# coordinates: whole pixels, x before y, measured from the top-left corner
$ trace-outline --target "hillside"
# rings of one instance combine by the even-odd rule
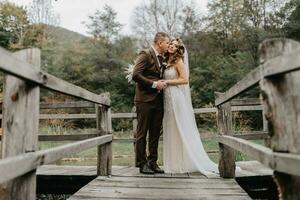
[[[62,27],[57,26],[53,26],[49,25],[47,26],[49,37],[57,42],[62,43],[67,43],[76,42],[84,40],[88,40],[89,38],[89,37],[73,31],[67,29]]]

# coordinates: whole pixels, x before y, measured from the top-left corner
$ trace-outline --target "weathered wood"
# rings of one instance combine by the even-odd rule
[[[268,122],[266,116],[264,109],[265,110],[264,108],[262,111],[263,127],[263,131],[268,133],[268,137],[264,138],[264,143],[266,147],[270,147],[271,143],[269,142],[271,142],[270,131],[269,133]]]
[[[56,109],[73,108],[94,108],[94,104],[89,102],[82,101],[79,101],[75,102],[51,102],[53,103],[45,102],[41,102],[40,104],[40,108],[43,109]]]
[[[51,90],[83,99],[92,102],[108,106],[110,105],[110,100],[105,97],[97,95],[85,89],[79,87],[49,74],[45,72],[43,72],[39,69],[35,69],[33,64],[28,63],[16,58],[13,54],[6,50],[0,47],[0,67],[1,71],[6,72],[6,73],[35,83],[41,86]]]
[[[264,108],[260,105],[254,105],[250,106],[232,106],[231,110],[234,111],[259,111],[263,109]]]
[[[44,82],[41,86],[54,91],[60,92],[60,93],[72,96],[89,101],[90,102],[97,103],[103,105],[110,106],[110,99],[106,99],[106,95],[97,95],[87,90],[72,84],[56,77],[47,73],[43,72],[40,73],[42,73],[44,78]]]
[[[272,149],[263,146],[255,143],[238,138],[230,136],[224,136],[226,135],[222,136],[217,136],[217,141],[233,148],[251,157],[274,170],[281,172],[290,174],[298,176],[300,176],[299,166],[300,166],[300,154],[285,153],[273,152]]]
[[[218,167],[219,167],[220,176],[224,178],[231,178],[235,177],[235,153],[233,149],[221,143],[219,143],[219,163]],[[232,118],[231,108],[230,101],[226,103],[218,106],[217,118],[218,134],[221,135],[233,135]],[[218,93],[215,93],[216,97],[217,97],[222,94]]]
[[[76,142],[45,150],[30,153],[22,154],[18,156],[11,157],[0,160],[0,184],[1,184],[18,177],[31,171],[36,169],[39,166],[52,163],[57,160],[63,158],[64,156],[80,152],[90,148],[94,147],[108,143],[112,141],[112,135],[105,135],[94,138],[88,139],[82,141]]]
[[[97,165],[97,174],[103,176],[111,175],[112,159],[112,144],[111,142],[103,146],[98,146],[98,151],[97,149],[98,154]],[[106,131],[107,132],[112,131],[111,118],[111,112],[110,108],[104,106],[100,106],[96,105],[96,117],[97,115],[96,122],[97,129],[100,133],[100,135],[104,135]]]
[[[39,121],[39,100],[40,90],[38,85],[27,82],[8,74],[5,78],[4,90],[3,111],[4,116],[2,123],[3,132],[2,151],[2,157],[7,158],[29,152],[33,152],[37,150],[37,140]],[[0,199],[14,200],[17,199],[35,199],[36,187],[36,179],[35,170],[29,173],[2,185],[0,192]],[[39,70],[40,66],[40,49],[28,49],[14,53],[14,57],[22,61],[31,63],[31,65],[35,70]]]
[[[107,198],[112,199],[232,199],[230,200],[239,199],[250,199],[246,193],[242,190],[234,180],[221,179],[191,178],[179,178],[163,177],[159,178],[155,177],[116,177],[114,176],[109,178],[105,177],[99,177],[91,182],[69,198],[70,200],[79,199],[103,199]]]
[[[232,136],[239,138],[241,138],[247,140],[253,140],[266,139],[270,138],[268,132],[262,131],[251,131],[247,132],[243,131],[243,132],[236,131]],[[115,143],[130,143],[134,142],[134,138],[114,138],[113,141]],[[212,136],[201,136],[202,141],[203,140],[208,139],[216,139],[215,133],[210,133],[214,135]],[[160,137],[160,141],[163,141],[163,137]],[[203,135],[209,135],[207,133]]]
[[[260,47],[260,57],[261,61],[265,67],[264,66],[262,73],[266,76],[260,83],[264,105],[266,106],[265,115],[269,123],[271,138],[271,148],[276,152],[286,152],[300,155],[300,139],[299,135],[300,125],[300,109],[299,105],[300,99],[300,71],[292,71],[295,70],[299,70],[300,64],[300,43],[286,39],[274,39],[265,41]],[[291,175],[291,171],[285,171],[285,173],[279,172],[274,173],[277,185],[278,185],[280,193],[282,199],[296,199],[300,198],[300,177]],[[297,167],[299,171],[299,164],[295,166],[290,162],[286,162],[285,164],[291,167]]]
[[[95,119],[96,117],[96,115],[94,114],[41,114],[40,117],[40,119]]]
[[[246,140],[230,136],[225,135],[221,135],[217,137],[217,141],[223,144],[231,147],[255,159],[268,166],[270,165],[269,163],[271,162],[270,159],[272,152],[269,148],[254,143]]]
[[[270,138],[270,137],[268,133],[269,132],[263,131],[252,131],[248,132],[234,132],[236,133],[232,135],[235,137],[240,138],[247,140],[251,140],[266,139]]]
[[[86,139],[93,138],[99,136],[99,132],[95,131],[87,134],[76,134],[56,135],[48,135],[42,134],[38,135],[38,141],[78,141]],[[264,131],[251,131],[247,132],[245,131],[241,132],[237,131],[233,135],[234,137],[241,138],[247,140],[251,140],[268,139],[270,138],[269,133]],[[115,143],[130,143],[134,142],[134,138],[114,138],[113,141]],[[205,136],[201,136],[202,141],[203,140],[210,139],[216,139],[215,133],[204,133]],[[163,137],[160,137],[160,141],[163,141]],[[111,132],[107,132],[106,134],[111,134]],[[0,134],[0,139],[1,141],[2,137]],[[212,136],[206,136],[209,135],[212,134]]]
[[[195,108],[194,111],[195,114],[206,113],[213,113],[217,112],[217,109],[215,108]]]
[[[261,77],[260,74],[260,68],[256,68],[253,70],[242,79],[233,86],[222,95],[215,99],[215,106],[221,105],[222,104],[232,99],[243,92],[258,84],[259,81]]]
[[[231,100],[231,104],[233,107],[236,106],[246,106],[257,105],[261,105],[262,103],[260,99],[258,98],[245,98],[241,99],[233,99]]]
[[[251,161],[237,161],[236,164],[241,170],[237,170],[236,173],[236,178],[239,177],[259,176],[272,176],[273,174],[273,170],[270,168],[257,161],[253,160]]]
[[[86,139],[93,138],[99,136],[99,133],[94,132],[96,133],[84,134],[77,134],[59,135],[38,135],[39,142],[40,141],[80,141]]]

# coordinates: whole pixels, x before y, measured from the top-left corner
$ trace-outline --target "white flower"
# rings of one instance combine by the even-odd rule
[[[132,82],[133,72],[134,68],[134,64],[129,64],[127,68],[125,69],[126,77],[129,83]]]

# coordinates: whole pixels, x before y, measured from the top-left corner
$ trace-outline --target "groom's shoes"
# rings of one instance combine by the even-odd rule
[[[144,164],[141,168],[140,166],[140,173],[147,174],[154,174],[154,171],[150,168],[148,164]]]
[[[159,173],[163,174],[164,172],[165,171],[161,169],[157,164],[152,164],[154,165],[150,165],[150,169],[152,169],[155,173]]]

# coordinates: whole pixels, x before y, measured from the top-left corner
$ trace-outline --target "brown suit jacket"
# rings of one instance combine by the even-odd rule
[[[152,88],[153,82],[161,79],[161,73],[157,57],[152,47],[151,48],[144,50],[141,51],[138,56],[136,60],[134,69],[133,74],[133,80],[137,83],[136,85],[134,102],[148,102],[152,101],[160,94],[157,89]]]

